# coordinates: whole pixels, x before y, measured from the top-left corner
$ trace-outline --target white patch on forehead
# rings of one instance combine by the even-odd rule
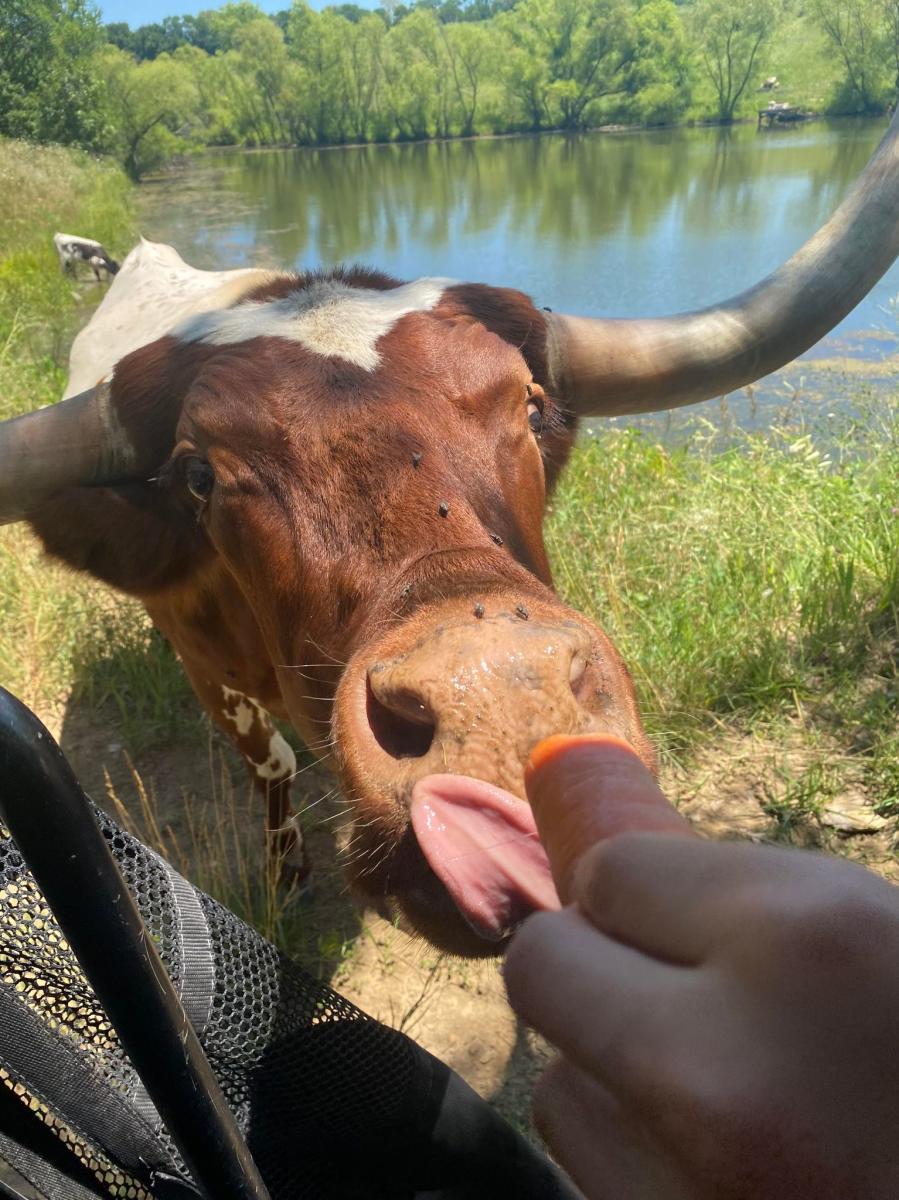
[[[369,371],[374,371],[381,361],[375,345],[406,314],[430,310],[437,304],[442,294],[454,281],[441,278],[424,278],[389,290],[352,287],[340,281],[316,280],[306,287],[277,300],[240,303],[230,308],[199,314],[188,319],[174,330],[174,336],[185,342],[201,342],[221,345],[238,343],[257,337],[280,337],[300,343],[308,350],[326,357],[338,357]]]
[[[200,271],[186,264],[172,247],[142,240],[127,256],[107,293],[88,324],[76,337],[70,355],[70,376],[64,397],[71,397],[94,386],[99,377],[111,376],[114,367],[121,358],[167,334],[193,314],[226,307],[238,301],[255,288],[285,276],[262,270]]]

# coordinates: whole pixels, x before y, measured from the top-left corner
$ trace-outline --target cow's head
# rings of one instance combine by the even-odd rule
[[[30,514],[52,548],[52,495],[63,485],[114,484],[117,502],[128,503],[157,533],[135,538],[132,590],[147,597],[184,586],[214,591],[224,579],[237,585],[263,638],[289,717],[311,745],[332,734],[345,793],[354,808],[356,838],[350,871],[362,891],[395,897],[418,928],[440,944],[467,954],[492,949],[519,916],[548,899],[548,876],[534,849],[533,824],[523,798],[523,766],[536,741],[553,733],[604,730],[624,737],[653,766],[626,670],[603,632],[553,594],[541,530],[546,494],[569,451],[578,415],[644,411],[697,401],[756,379],[802,351],[848,312],[898,252],[896,123],[849,199],[824,230],[766,282],[725,305],[670,320],[618,322],[550,315],[518,292],[435,279],[406,284],[367,272],[254,280],[225,307],[192,316],[165,336],[121,359],[108,383],[51,409],[5,425],[0,446],[0,506],[10,518]],[[93,546],[84,566],[104,576],[103,546]]]

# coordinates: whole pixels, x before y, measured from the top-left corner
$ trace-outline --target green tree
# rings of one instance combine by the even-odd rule
[[[737,107],[754,73],[760,50],[772,34],[778,10],[774,0],[698,0],[692,11],[691,27],[702,71],[712,84],[716,100],[716,115],[724,124],[733,121]]]
[[[621,0],[524,0],[503,18],[503,24],[517,51],[509,63],[508,85],[528,110],[535,128],[548,121],[570,130],[586,127],[597,116],[599,101],[622,95],[626,89],[628,72],[635,60],[636,44],[632,10]]]
[[[885,56],[892,78],[892,99],[894,103],[899,99],[899,0],[878,0],[878,6],[883,24]]]
[[[164,53],[172,53],[188,41],[188,31],[181,17],[166,17],[161,22],[144,25],[136,29],[130,36],[130,44],[124,47],[141,60],[153,59]]]
[[[623,116],[651,125],[675,123],[682,116],[691,103],[692,91],[691,51],[679,8],[670,0],[648,0],[637,9],[634,24],[636,45],[635,60],[628,79],[628,96],[623,107]]]
[[[890,27],[895,37],[896,27],[889,19],[889,7],[876,0],[812,0],[812,10],[838,55],[844,70],[844,97],[839,98],[835,106],[841,111],[874,112],[881,111],[885,105],[888,87],[888,63],[896,64],[897,51],[890,49]]]
[[[303,0],[295,0],[288,19],[288,47],[290,56],[301,67],[301,74],[295,84],[306,97],[306,123],[310,132],[308,140],[321,144],[334,143],[346,140],[344,42],[348,31],[352,29],[351,23],[327,10],[317,13]]]
[[[439,30],[433,14],[420,10],[406,17],[390,30],[383,61],[384,85],[382,92],[382,102],[392,130],[400,140],[423,139],[432,136],[438,127],[437,110],[443,108],[442,98],[445,91],[445,80],[439,80],[440,56],[438,42]]]
[[[538,130],[553,124],[549,102],[550,77],[545,63],[530,52],[524,38],[514,32],[511,22],[501,27],[508,43],[505,59],[504,81],[506,92],[517,108],[517,113],[512,114],[512,127],[523,127],[532,130]]]
[[[85,0],[3,0],[0,22],[0,132],[9,136],[79,145],[93,149],[101,148],[107,136],[102,84],[94,68],[94,57],[103,43],[102,27],[95,9]]]
[[[704,76],[708,81],[700,101],[728,122],[744,107],[780,9],[777,0],[523,0],[413,0],[408,5],[389,0],[373,14],[352,1],[316,11],[304,0],[269,18],[250,0],[236,0],[193,17],[171,17],[133,32],[124,24],[106,26],[109,40],[146,61],[162,61],[158,79],[173,71],[172,102],[163,104],[152,79],[115,58],[107,92],[120,94],[121,108],[111,101],[100,108],[115,137],[101,124],[93,143],[110,145],[137,175],[191,139],[199,144],[328,144],[439,137],[518,128],[580,130],[610,119],[667,125],[684,117]],[[859,110],[881,107],[899,81],[899,0],[808,0],[808,16],[796,16],[804,0],[787,0],[793,25],[801,19],[831,30],[834,60],[844,62],[845,83],[834,107]],[[0,44],[41,43],[40,13],[88,12],[89,0],[0,0],[31,19],[26,38],[22,19],[9,31],[0,25]],[[42,59],[9,52],[6,57],[30,66],[33,90],[54,73],[36,70]],[[10,73],[0,66],[0,113],[12,110]],[[45,110],[67,120],[80,109],[60,101]],[[91,78],[103,80],[105,68],[91,63]],[[61,60],[78,62],[77,52]]]
[[[134,53],[133,34],[127,22],[106,23],[104,30],[106,42],[130,53]]]
[[[377,124],[383,71],[383,60],[387,30],[383,20],[374,14],[368,14],[355,21],[340,15],[339,20],[349,21],[348,27],[344,29],[344,51],[342,65],[345,82],[346,114],[350,137],[355,141],[362,142],[368,140]]]
[[[329,5],[331,11],[353,23],[357,23],[365,19],[369,14],[367,10],[354,3],[342,3],[335,5]]]
[[[172,57],[190,76],[196,94],[196,105],[192,119],[192,134],[195,140],[203,145],[227,145],[239,142],[234,113],[229,98],[229,84],[234,72],[224,55],[210,55],[194,45],[186,44],[178,48]]]
[[[258,19],[264,15],[257,5],[247,0],[237,0],[218,9],[205,10],[197,15],[183,18],[183,25],[189,42],[211,54],[236,48],[238,35],[242,27]]]
[[[420,4],[404,23],[405,29],[421,63],[428,74],[432,97],[430,108],[433,122],[433,134],[439,137],[448,137],[452,135],[454,98],[451,75],[441,23],[434,9]]]
[[[441,33],[452,82],[458,116],[458,131],[463,136],[471,136],[475,131],[478,108],[487,69],[493,59],[490,33],[484,25],[464,22],[441,26]]]
[[[262,16],[242,26],[236,36],[236,53],[231,60],[245,80],[257,111],[255,123],[260,144],[284,143],[290,140],[288,130],[282,117],[281,102],[289,64],[284,35],[275,23]]]
[[[105,80],[107,105],[114,124],[112,148],[133,180],[162,165],[179,149],[188,144],[184,136],[197,107],[198,92],[189,67],[181,60],[165,55],[150,61],[139,63],[119,49],[108,46],[98,65]]]

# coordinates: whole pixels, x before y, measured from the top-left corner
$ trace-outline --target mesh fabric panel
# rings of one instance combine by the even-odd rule
[[[385,1158],[434,1110],[430,1061],[410,1040],[366,1016],[335,992],[315,981],[222,906],[189,885],[162,860],[98,811],[97,819],[275,1200],[353,1197],[405,1197],[411,1194],[408,1183],[378,1181],[379,1164],[390,1179]],[[99,1194],[138,1200],[184,1193],[190,1177],[101,1006],[8,832],[0,830],[0,1083],[66,1151],[81,1189],[88,1180]],[[36,1173],[24,1154],[15,1165],[45,1196],[61,1200],[77,1194],[71,1183],[53,1184],[54,1170]]]

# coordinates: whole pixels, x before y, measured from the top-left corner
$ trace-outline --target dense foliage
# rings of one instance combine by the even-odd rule
[[[606,123],[668,124],[689,119],[732,120],[768,102],[757,95],[766,76],[784,72],[779,98],[842,112],[879,112],[895,98],[899,76],[899,0],[666,0],[416,0],[368,11],[351,2],[315,11],[303,0],[270,17],[248,0],[190,16],[176,16],[132,30],[124,23],[102,26],[89,0],[5,0],[0,33],[0,133],[42,141],[57,141],[112,153],[136,179],[180,151],[202,145],[316,145],[553,129],[577,130]],[[784,46],[795,47],[792,61],[784,63]]]
[[[86,0],[4,0],[0,12],[0,132],[44,142],[87,145],[102,144],[106,134],[102,84],[95,72],[96,57],[106,39],[97,13]]]

